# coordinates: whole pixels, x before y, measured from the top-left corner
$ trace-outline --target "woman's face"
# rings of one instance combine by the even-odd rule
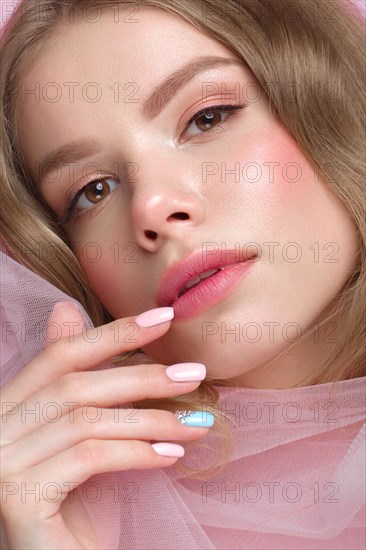
[[[21,75],[21,92],[18,98],[17,125],[25,160],[39,182],[42,195],[64,225],[81,264],[104,307],[116,318],[135,315],[149,309],[173,303],[164,290],[159,300],[158,290],[169,269],[194,253],[202,272],[229,263],[228,271],[198,285],[173,304],[177,315],[166,335],[143,349],[157,362],[167,364],[186,361],[205,362],[209,377],[231,378],[244,385],[259,387],[287,387],[312,371],[324,349],[337,339],[338,325],[326,334],[316,334],[268,369],[264,366],[321,318],[347,280],[357,260],[358,242],[356,228],[343,205],[319,178],[292,137],[272,113],[264,93],[251,71],[226,47],[169,12],[154,8],[142,8],[134,15],[105,11],[97,23],[87,19],[69,24],[58,31],[44,51]],[[49,154],[69,142],[71,150],[41,172],[40,164]],[[172,274],[167,284],[175,298],[191,270],[182,275]],[[93,181],[74,201],[74,215],[64,218],[71,196]],[[243,269],[244,255],[256,257]],[[89,151],[80,141],[94,142]]]

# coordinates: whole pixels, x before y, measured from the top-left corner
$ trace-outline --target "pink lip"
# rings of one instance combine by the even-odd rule
[[[220,250],[213,252],[207,252],[205,259],[203,250],[197,250],[186,258],[170,267],[163,275],[158,288],[157,297],[157,303],[159,307],[170,306],[174,307],[174,320],[193,318],[212,305],[221,301],[243,277],[253,263],[256,256],[252,255],[246,255],[238,250],[232,250]],[[177,298],[180,291],[190,279],[194,278],[208,270],[213,270],[223,267],[227,268],[204,280],[197,287],[193,287],[180,297]]]

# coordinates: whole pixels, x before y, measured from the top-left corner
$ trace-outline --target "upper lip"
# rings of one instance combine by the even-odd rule
[[[244,250],[232,249],[218,250],[214,252],[206,252],[205,255],[202,249],[195,251],[182,260],[173,264],[164,272],[158,285],[157,298],[157,303],[159,307],[171,306],[176,300],[181,289],[187,284],[189,280],[200,275],[209,270],[217,269],[246,261],[254,257],[255,253],[250,254]]]

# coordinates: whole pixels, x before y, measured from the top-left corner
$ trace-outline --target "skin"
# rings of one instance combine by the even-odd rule
[[[150,443],[164,440],[166,444],[175,440],[185,442],[198,439],[207,434],[209,428],[187,426],[180,423],[172,412],[160,410],[137,410],[126,407],[115,408],[117,403],[125,404],[148,398],[165,398],[188,393],[196,389],[200,382],[174,382],[167,377],[165,366],[152,364],[121,367],[92,372],[93,367],[110,360],[115,355],[135,349],[164,334],[170,328],[170,322],[139,330],[136,344],[116,339],[110,324],[89,331],[92,342],[86,340],[81,331],[83,318],[70,302],[58,302],[51,312],[48,329],[56,323],[60,329],[59,340],[49,344],[20,371],[9,383],[2,387],[2,406],[1,455],[1,473],[2,498],[0,534],[2,550],[17,550],[25,547],[42,550],[87,549],[101,548],[83,498],[75,488],[95,474],[136,469],[147,469],[167,467],[177,461],[177,457],[158,455]],[[17,487],[39,487],[38,498],[29,497]],[[127,324],[133,324],[135,318],[123,318],[111,324],[121,330]],[[110,502],[97,502],[97,515],[110,512]],[[50,403],[58,404],[59,410],[56,417],[44,412]],[[75,323],[77,327],[73,339],[69,338],[68,323]],[[25,420],[24,411],[30,411],[31,407],[41,413]],[[107,538],[114,547],[118,542],[118,530]],[[45,487],[57,486],[57,494],[45,493]],[[98,416],[98,422],[91,422],[87,409]],[[9,409],[9,404],[18,403],[17,407]],[[98,405],[90,409],[92,402]]]
[[[133,316],[157,306],[156,292],[160,279],[167,268],[209,242],[228,249],[256,242],[261,255],[248,274],[225,299],[193,319],[173,322],[168,332],[142,349],[155,361],[165,364],[190,361],[205,363],[209,377],[234,379],[239,385],[261,388],[289,388],[311,372],[341,329],[340,320],[317,340],[313,335],[279,360],[274,357],[289,347],[296,334],[295,325],[303,332],[323,318],[356,265],[358,252],[357,229],[348,211],[328,186],[319,179],[294,139],[270,110],[267,98],[263,93],[230,119],[222,111],[219,126],[206,133],[194,121],[187,130],[183,123],[203,107],[237,103],[231,96],[224,102],[220,92],[212,93],[206,102],[202,98],[203,83],[225,84],[230,91],[238,82],[242,91],[251,83],[250,98],[260,92],[260,86],[246,64],[208,69],[175,94],[157,118],[145,120],[141,106],[153,89],[176,69],[199,55],[239,59],[231,50],[174,15],[156,8],[140,8],[137,23],[115,22],[112,13],[105,13],[98,23],[80,21],[59,29],[41,55],[20,76],[28,90],[57,81],[64,92],[58,102],[18,100],[17,125],[20,142],[28,167],[35,174],[37,165],[46,153],[68,141],[88,137],[99,140],[100,152],[80,161],[70,178],[70,164],[61,165],[57,176],[51,173],[40,185],[41,193],[60,219],[69,193],[102,176],[113,178],[113,192],[91,209],[82,211],[64,227],[72,241],[80,243],[73,248],[98,297],[114,318]],[[93,103],[85,100],[79,90],[88,82],[98,82],[103,92],[100,101]],[[253,162],[259,168],[259,177],[249,168],[238,180],[220,170],[221,162],[230,170],[238,162],[242,168]],[[95,243],[103,254],[100,260],[89,259],[83,251],[88,243]],[[122,101],[133,88],[123,89],[123,84],[133,82],[137,87],[136,102]],[[70,102],[64,82],[79,82],[74,102]],[[203,163],[217,163],[217,173],[203,179]],[[117,104],[110,88],[117,81],[121,83],[121,97]],[[127,182],[125,166],[138,166],[136,177]],[[82,173],[83,165],[96,162],[99,169]],[[302,257],[296,262],[291,261],[297,251],[287,243],[296,243]],[[217,327],[216,334],[202,338],[206,327]],[[233,329],[239,323],[239,338],[225,332]],[[258,339],[247,323],[254,323],[260,331]],[[271,338],[268,323],[277,323]],[[185,219],[174,216],[176,212],[185,212]],[[267,163],[277,163],[272,174]],[[291,167],[287,163],[297,163],[298,173]],[[158,236],[154,239],[145,231],[154,231]],[[271,250],[270,246],[263,243],[280,243]],[[314,251],[319,246],[318,262]]]

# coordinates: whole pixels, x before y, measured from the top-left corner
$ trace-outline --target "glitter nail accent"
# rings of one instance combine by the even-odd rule
[[[186,419],[186,417],[191,415],[195,412],[190,410],[186,410],[184,411],[177,411],[175,414],[178,420],[184,424],[185,424],[188,422],[184,419]]]

